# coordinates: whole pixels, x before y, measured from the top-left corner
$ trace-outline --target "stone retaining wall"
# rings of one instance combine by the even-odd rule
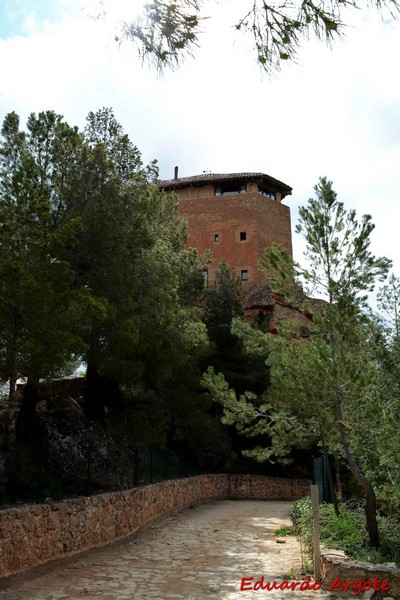
[[[321,552],[321,577],[323,581],[323,587],[329,589],[332,584],[338,579],[343,586],[347,582],[355,582],[359,580],[373,582],[376,577],[381,581],[387,580],[391,589],[383,592],[384,597],[400,599],[400,569],[395,565],[375,564],[349,559],[342,551],[338,550],[323,549]],[[340,593],[340,588],[336,587],[333,591]],[[358,597],[363,598],[362,590]],[[377,586],[381,585],[378,581]],[[350,589],[350,593],[354,590]]]
[[[310,487],[310,481],[246,475],[205,475],[196,477],[168,481],[129,490],[36,505],[27,505],[0,511],[0,577],[4,577],[44,563],[48,561],[65,557],[112,542],[136,532],[154,520],[197,503],[226,498],[249,498],[271,500],[292,500],[308,495]]]

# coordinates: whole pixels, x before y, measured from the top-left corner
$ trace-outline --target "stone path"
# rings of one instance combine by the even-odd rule
[[[324,600],[338,598],[329,592],[290,590],[239,591],[242,578],[254,577],[253,583],[262,576],[267,580],[280,582],[284,579],[291,581],[295,578],[292,571],[301,566],[300,545],[294,538],[288,537],[285,544],[278,544],[274,533],[280,526],[291,523],[288,517],[291,503],[266,501],[220,501],[186,510],[155,525],[137,536],[99,550],[95,550],[75,558],[48,565],[30,574],[20,575],[0,583],[0,600],[238,600],[264,600],[269,597],[302,600]]]

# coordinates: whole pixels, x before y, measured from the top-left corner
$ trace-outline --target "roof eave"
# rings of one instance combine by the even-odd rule
[[[166,191],[172,191],[192,187],[202,187],[206,185],[215,185],[222,184],[227,182],[240,181],[246,182],[251,181],[258,183],[263,183],[275,188],[275,190],[280,192],[284,196],[292,194],[292,188],[286,184],[268,175],[261,173],[236,173],[232,174],[206,174],[203,176],[197,176],[166,180],[162,180],[160,183],[160,187]]]

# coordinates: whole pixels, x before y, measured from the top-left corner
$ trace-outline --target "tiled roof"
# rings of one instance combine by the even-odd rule
[[[290,195],[293,189],[284,183],[270,176],[263,173],[252,173],[246,172],[244,173],[205,173],[198,175],[187,177],[180,177],[176,179],[162,180],[160,184],[162,188],[167,191],[193,186],[201,186],[207,184],[211,184],[216,185],[228,182],[251,181],[273,187],[272,191],[278,191],[285,195]]]

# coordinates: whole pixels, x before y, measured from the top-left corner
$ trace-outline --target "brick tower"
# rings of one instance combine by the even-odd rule
[[[292,254],[290,208],[281,201],[292,192],[292,188],[278,180],[262,173],[206,174],[180,178],[175,167],[175,179],[161,181],[161,187],[166,191],[174,191],[178,194],[181,214],[188,222],[189,246],[201,251],[211,250],[214,259],[205,275],[206,280],[212,284],[215,269],[223,258],[235,269],[242,280],[246,296],[266,285],[265,276],[258,270],[258,260],[262,256],[264,248],[275,242],[279,243]]]

